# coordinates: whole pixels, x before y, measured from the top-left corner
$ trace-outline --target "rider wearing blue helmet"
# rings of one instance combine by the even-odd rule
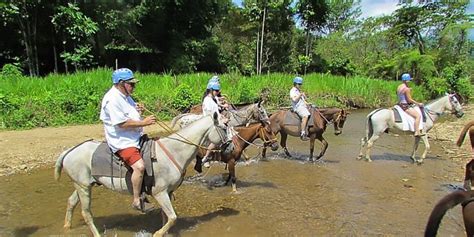
[[[220,117],[221,115],[217,97],[220,93],[220,88],[221,90],[220,84],[216,80],[213,84],[211,81],[208,85],[207,94],[204,98],[202,104],[203,115],[213,115],[214,113],[218,113]],[[214,143],[209,144],[209,145],[205,155],[202,160],[202,164],[208,165],[207,161],[210,160],[210,156],[211,150],[212,150],[217,147]],[[224,120],[228,120],[225,117]]]
[[[307,129],[307,124],[310,113],[307,108],[308,103],[306,102],[306,98],[305,94],[301,89],[301,87],[303,83],[303,78],[299,77],[295,77],[293,80],[293,87],[290,91],[290,96],[292,103],[292,109],[300,116],[301,120],[301,136],[300,134],[301,139],[305,141],[309,139],[307,135],[308,134]]]
[[[131,180],[133,188],[133,198],[132,207],[143,212],[150,208],[141,209],[145,205],[140,203],[140,194],[145,167],[139,151],[140,147],[139,142],[140,138],[143,134],[143,127],[150,125],[155,123],[155,117],[152,115],[142,119],[141,114],[143,106],[136,103],[131,96],[135,89],[135,86],[138,81],[131,70],[127,68],[121,68],[114,71],[112,75],[112,81],[113,85],[104,96],[101,105],[100,118],[104,123],[105,137],[110,148],[116,154],[128,165],[133,169]]]
[[[422,131],[420,132],[419,126],[421,118],[421,116],[415,108],[415,106],[423,107],[423,104],[416,101],[412,98],[411,93],[411,89],[408,85],[408,82],[412,81],[411,75],[407,73],[403,73],[405,74],[402,74],[401,79],[403,83],[398,86],[397,89],[398,104],[404,111],[415,119],[414,128],[415,126],[415,131],[414,136],[418,136],[422,135]]]

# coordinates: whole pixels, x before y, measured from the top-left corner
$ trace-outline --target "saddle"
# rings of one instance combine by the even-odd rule
[[[97,181],[99,177],[110,177],[113,185],[114,185],[114,178],[125,179],[128,191],[132,194],[133,190],[131,180],[132,168],[122,161],[121,158],[114,154],[106,142],[102,142],[93,153],[91,165],[91,174]],[[151,139],[150,140],[146,134],[140,138],[140,153],[145,165],[145,171],[142,186],[142,193],[151,194],[151,189],[154,185],[154,175],[152,163],[156,162],[155,145],[155,141]]]
[[[284,125],[286,125],[301,126],[301,122],[302,118],[295,112],[293,110],[289,110],[285,112]],[[314,124],[314,116],[311,116],[316,108],[312,107],[310,109],[309,107],[310,116],[309,116],[307,125],[308,127],[312,127]]]
[[[397,123],[402,123],[403,130],[406,131],[414,131],[414,118],[405,112],[399,105],[396,105],[392,108],[394,116],[394,121]],[[420,129],[422,129],[426,121],[426,117],[425,113],[418,107],[415,107],[418,113],[422,114],[422,121],[420,124]]]

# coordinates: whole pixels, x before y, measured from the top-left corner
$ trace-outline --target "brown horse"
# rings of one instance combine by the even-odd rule
[[[470,128],[473,126],[474,126],[474,120],[472,120],[464,126],[458,139],[456,144],[460,147],[462,144],[466,135],[467,131],[469,131],[469,134],[471,145],[472,150],[474,151],[474,128]]]
[[[431,213],[425,230],[425,237],[432,237],[436,236],[440,223],[447,210],[452,208],[459,204],[462,204],[463,217],[466,234],[470,237],[474,236],[474,203],[471,201],[474,201],[474,191],[466,191],[460,190],[447,195],[444,197],[436,204]]]
[[[315,108],[311,113],[311,115],[314,119],[314,124],[308,128],[308,135],[310,139],[310,154],[309,161],[313,161],[314,143],[317,138],[323,145],[321,152],[316,158],[316,160],[320,159],[325,154],[328,144],[324,137],[322,136],[328,124],[334,123],[335,135],[338,135],[342,133],[342,128],[349,113],[343,109],[336,108],[320,109]],[[297,137],[301,135],[299,125],[293,125],[285,124],[286,113],[291,112],[287,110],[280,110],[270,116],[270,122],[273,132],[282,134],[280,144],[287,156],[291,157],[286,145],[287,137],[289,135]],[[262,157],[265,157],[266,149],[264,148],[262,152]]]
[[[237,191],[236,186],[236,178],[235,167],[236,163],[240,158],[245,148],[252,144],[255,139],[260,138],[264,142],[263,146],[271,146],[271,149],[275,151],[278,147],[277,140],[274,133],[272,132],[271,128],[267,122],[261,122],[257,123],[253,123],[246,127],[237,127],[233,128],[239,133],[233,137],[232,142],[233,150],[229,152],[221,151],[220,154],[217,154],[218,160],[228,164],[229,175],[225,183],[226,186],[230,180],[232,183],[232,188],[235,193]],[[196,163],[194,169],[201,174],[202,170],[201,165],[202,165],[201,160],[205,153],[205,151],[201,148],[197,155]]]

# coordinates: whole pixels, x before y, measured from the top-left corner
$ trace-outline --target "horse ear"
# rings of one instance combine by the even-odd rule
[[[260,100],[257,105],[259,107],[261,107],[261,105],[263,102],[263,100]]]

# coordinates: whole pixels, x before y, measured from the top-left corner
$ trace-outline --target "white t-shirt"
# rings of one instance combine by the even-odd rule
[[[132,128],[124,129],[119,127],[118,125],[130,119],[138,121],[142,119],[139,113],[136,109],[136,104],[130,96],[125,96],[114,86],[104,95],[101,106],[100,118],[103,122],[104,126],[106,140],[113,152],[130,147],[134,147],[139,148],[139,139],[143,133],[143,128]]]
[[[206,96],[203,101],[202,107],[203,111],[203,115],[213,115],[215,111],[216,112],[219,114],[219,107],[217,103],[211,98],[213,97],[207,96]]]
[[[292,106],[293,110],[295,110],[300,106],[304,106],[306,105],[305,100],[303,97],[298,98],[301,94],[298,88],[294,87],[290,90],[290,97],[292,102]]]

